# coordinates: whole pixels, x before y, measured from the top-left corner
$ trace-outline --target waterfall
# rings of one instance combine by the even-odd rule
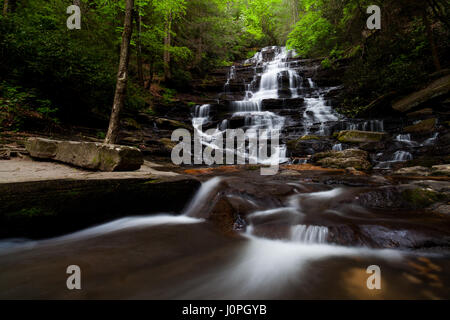
[[[439,133],[435,132],[437,133],[434,133],[432,137],[426,140],[423,144],[423,146],[427,146],[432,145],[435,143],[439,136]]]
[[[326,135],[325,123],[333,121],[337,121],[339,118],[338,116],[330,106],[327,106],[325,100],[323,96],[319,96],[318,98],[305,98],[306,108],[303,115],[303,123],[305,130],[304,134],[306,135],[311,132],[311,127],[315,124],[320,124],[319,130],[318,134],[322,135]]]
[[[323,244],[327,242],[328,232],[328,227],[316,226],[297,225],[291,228],[291,240],[295,242],[299,242],[309,244]]]
[[[208,104],[204,104],[206,105],[196,106],[195,109],[195,118],[207,118],[209,117],[210,109],[210,105]]]
[[[203,183],[200,189],[199,189],[194,197],[184,211],[184,216],[198,217],[201,213],[201,209],[209,204],[208,198],[216,191],[223,179],[219,177],[215,177]]]
[[[393,161],[396,162],[402,162],[412,160],[413,158],[412,154],[410,152],[402,151],[397,151],[394,155],[393,157]]]
[[[413,156],[410,152],[404,151],[399,151],[395,152],[390,161],[380,161],[375,167],[375,169],[390,169],[393,163],[404,162],[408,161],[413,160]]]
[[[345,125],[345,130],[354,130],[365,131],[380,132],[384,132],[384,121],[382,120],[369,120],[371,121],[366,121],[358,123],[352,122],[347,122]]]
[[[269,134],[276,131],[281,132],[285,125],[285,117],[276,114],[262,109],[262,101],[266,99],[280,99],[279,92],[284,89],[283,85],[284,81],[289,83],[289,90],[292,98],[298,96],[297,89],[301,82],[301,78],[294,69],[290,68],[287,60],[292,54],[283,47],[267,47],[256,53],[254,57],[245,61],[246,65],[253,64],[254,76],[250,83],[245,83],[245,92],[243,100],[230,102],[232,112],[231,119],[243,119],[246,129],[263,130],[267,130]],[[218,135],[224,135],[226,129],[228,129],[229,119],[223,119],[218,126],[214,136],[208,136],[200,130],[200,125],[207,121],[209,113],[209,106],[204,105],[197,108],[193,120],[193,125],[203,139],[202,143],[206,145]],[[263,164],[274,164],[273,162],[281,163],[287,161],[286,155],[287,151],[286,145],[281,145],[271,153],[269,161]],[[238,72],[235,66],[232,66],[228,74],[228,78],[225,87],[229,91],[230,82],[238,77]],[[243,158],[247,159],[258,160],[251,156],[245,151]],[[257,83],[260,77],[259,87],[255,88]]]
[[[342,144],[335,144],[332,149],[334,151],[343,151],[343,147]]]

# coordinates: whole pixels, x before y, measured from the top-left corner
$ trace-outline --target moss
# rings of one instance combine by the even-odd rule
[[[100,161],[98,157],[97,156],[94,156],[93,160],[92,158],[92,164],[96,167],[99,165]]]
[[[137,122],[137,121],[131,118],[128,118],[124,119],[125,124],[130,127],[137,129],[141,129],[141,127]]]
[[[11,218],[24,217],[29,218],[47,216],[51,216],[55,215],[55,212],[45,209],[41,207],[32,207],[30,208],[26,208],[22,209],[19,211],[8,213],[7,216]]]
[[[172,139],[165,138],[163,138],[159,140],[165,147],[171,150],[176,147],[177,143],[171,140]]]
[[[159,183],[162,181],[159,179],[152,179],[150,180],[145,182],[144,185],[146,185]]]
[[[341,142],[348,143],[356,143],[375,142],[379,142],[386,138],[387,135],[385,133],[377,132],[355,131],[357,130],[347,130],[345,131],[341,131],[338,136],[338,140]]]
[[[414,208],[425,208],[437,202],[441,201],[445,199],[445,195],[439,193],[429,189],[418,188],[414,189],[409,189],[402,192],[402,196],[404,200],[411,204]]]
[[[260,169],[260,166],[256,165],[247,165],[245,168],[246,170],[251,171],[255,171]]]
[[[320,140],[321,138],[321,137],[314,135],[307,135],[303,136],[297,140],[303,141],[310,140]]]

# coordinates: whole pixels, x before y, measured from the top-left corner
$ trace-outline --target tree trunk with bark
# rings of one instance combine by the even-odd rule
[[[128,69],[130,49],[130,44],[132,33],[132,23],[134,0],[126,0],[124,28],[122,36],[122,40],[118,73],[115,93],[112,111],[108,130],[105,141],[105,144],[115,144],[118,136],[120,121],[120,113],[123,107],[125,98],[128,76]]]
[[[170,80],[171,76],[170,67],[170,53],[171,39],[172,19],[172,12],[170,12],[167,19],[166,24],[165,30],[164,47],[164,75],[165,81]]]
[[[433,33],[430,22],[427,16],[427,11],[425,10],[424,9],[422,19],[423,17],[423,22],[425,26],[427,34],[427,36],[430,46],[432,54],[434,64],[437,71],[441,70],[441,66],[440,64],[439,57],[436,45],[434,39]]]
[[[135,13],[135,18],[137,33],[137,40],[136,44],[137,50],[137,59],[138,79],[139,83],[142,88],[143,88],[145,84],[144,82],[143,65],[142,54],[141,33],[141,21],[142,17],[137,9]]]
[[[4,0],[3,9],[3,16],[5,17],[7,16],[8,10],[9,0]]]

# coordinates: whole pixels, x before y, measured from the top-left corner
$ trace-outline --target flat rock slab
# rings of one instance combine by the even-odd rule
[[[32,158],[46,160],[53,160],[73,165],[84,169],[109,172],[118,171],[134,171],[139,170],[143,163],[143,156],[139,149],[127,146],[109,145],[99,143],[89,142],[62,141],[39,138],[29,138],[26,144],[26,148]]]
[[[88,171],[55,162],[44,162],[14,159],[0,161],[0,238],[45,238],[69,233],[119,218],[128,216],[158,213],[180,213],[200,186],[200,182],[194,178],[170,172],[159,171],[156,164],[145,162],[139,171],[129,172],[98,172]]]
[[[338,140],[341,142],[348,143],[362,143],[379,142],[385,139],[386,139],[387,135],[386,133],[378,132],[360,131],[356,130],[344,130],[346,131],[341,131],[338,136]]]
[[[109,180],[132,179],[165,179],[180,176],[176,172],[166,171],[159,170],[158,165],[151,162],[145,161],[139,170],[130,172],[102,172],[85,170],[71,166],[54,162],[34,161],[23,159],[13,159],[9,160],[0,160],[0,184],[6,183],[31,182],[66,179],[77,180]]]

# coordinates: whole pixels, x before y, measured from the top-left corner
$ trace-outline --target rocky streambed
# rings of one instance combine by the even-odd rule
[[[186,170],[188,174],[204,182],[179,215],[165,214],[130,216],[64,236],[40,241],[18,240],[4,240],[0,242],[0,297],[86,299],[105,298],[184,299],[226,299],[283,298],[296,299],[325,298],[412,298],[448,298],[450,281],[450,216],[427,207],[431,198],[448,199],[448,183],[438,179],[410,181],[376,175],[361,175],[338,169],[325,169],[308,165],[285,165],[277,177],[261,177],[258,170],[247,166]],[[65,287],[67,265],[79,265],[83,273],[83,291],[69,291]],[[367,267],[378,265],[382,272],[382,290],[367,289]]]
[[[48,233],[36,236],[28,231],[46,226],[29,223],[27,231],[7,228],[0,243],[0,298],[49,298],[250,299],[378,298],[443,299],[450,297],[450,175],[447,82],[441,77],[416,95],[389,102],[390,112],[367,119],[349,119],[335,111],[341,90],[338,71],[323,70],[318,60],[301,60],[283,48],[268,47],[251,59],[219,74],[209,90],[221,91],[217,99],[191,108],[192,125],[175,121],[145,117],[162,134],[180,126],[195,130],[215,129],[217,134],[234,128],[282,130],[282,142],[279,151],[283,160],[277,176],[260,176],[261,164],[250,165],[169,167],[177,177],[160,177],[153,171],[141,172],[142,176],[121,180],[40,182],[31,188],[29,184],[2,185],[2,218],[37,214],[37,221],[46,221],[41,215],[48,210],[32,211],[33,207],[50,205],[61,216],[76,220],[79,214],[94,217],[110,212],[115,214],[84,224],[76,224],[60,234]],[[131,131],[122,132],[124,143],[146,145],[141,148],[146,156],[167,155],[172,142],[165,137],[152,144],[145,128],[140,130],[142,135],[132,136]],[[79,265],[83,273],[83,291],[68,291],[65,287],[67,265]],[[366,269],[372,265],[381,267],[382,290],[368,290]],[[375,115],[380,102],[382,98],[371,107]]]

